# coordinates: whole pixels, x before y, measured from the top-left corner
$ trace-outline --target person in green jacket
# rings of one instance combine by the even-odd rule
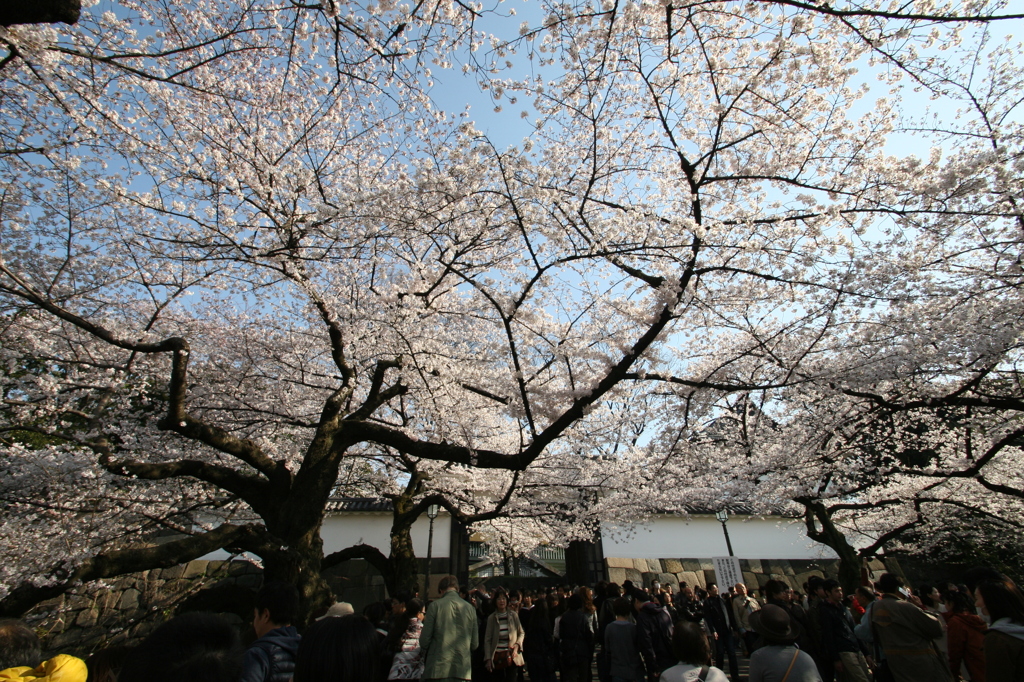
[[[476,612],[473,606],[458,596],[458,578],[448,575],[439,582],[439,590],[443,597],[429,604],[420,638],[420,648],[426,660],[422,679],[443,682],[453,682],[471,679],[472,671],[471,652],[479,646],[479,635]]]

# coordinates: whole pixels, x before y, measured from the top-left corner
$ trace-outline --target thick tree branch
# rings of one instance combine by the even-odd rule
[[[108,552],[91,557],[69,573],[56,566],[53,573],[61,577],[57,583],[45,586],[38,586],[27,581],[14,588],[0,603],[0,617],[19,617],[39,602],[58,596],[77,583],[107,578],[140,571],[174,566],[197,558],[217,549],[257,538],[264,530],[261,526],[224,524],[213,530],[201,534],[151,547],[129,548]]]
[[[125,460],[115,461],[102,456],[100,462],[103,467],[115,475],[135,477],[146,480],[165,480],[169,478],[187,476],[209,483],[233,494],[246,501],[260,516],[266,516],[271,495],[271,486],[265,479],[255,476],[247,475],[234,469],[195,460],[180,460],[158,463]]]
[[[9,269],[4,262],[0,259],[0,272],[12,280],[18,286],[0,285],[0,291],[4,291],[32,303],[53,315],[114,346],[127,350],[143,353],[158,353],[172,351],[188,351],[188,343],[184,338],[172,337],[156,343],[133,342],[119,337],[104,327],[89,321],[57,305],[38,292],[29,284]]]
[[[174,351],[169,389],[169,401],[167,415],[158,422],[158,427],[164,430],[174,432],[191,440],[201,442],[221,452],[231,455],[255,468],[273,481],[279,481],[290,476],[283,462],[275,462],[265,455],[257,444],[246,439],[239,438],[218,427],[206,424],[187,415],[186,404],[189,353],[188,348]]]
[[[0,26],[8,27],[19,24],[54,23],[74,24],[78,22],[81,10],[81,0],[13,0],[0,3]]]
[[[400,382],[382,390],[385,375],[388,369],[402,367],[401,358],[396,358],[392,360],[379,360],[376,365],[367,397],[361,406],[345,419],[352,420],[366,419],[379,407],[397,396],[406,394],[409,388]]]
[[[388,575],[391,571],[391,565],[389,559],[378,548],[364,544],[359,544],[330,554],[324,557],[321,563],[321,569],[325,570],[352,559],[363,559],[367,561],[383,575]]]

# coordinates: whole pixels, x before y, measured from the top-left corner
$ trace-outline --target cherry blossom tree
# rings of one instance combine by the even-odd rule
[[[659,497],[628,472],[654,454],[666,468],[693,454],[688,432],[732,393],[760,391],[774,400],[813,382],[847,397],[867,386],[836,363],[871,345],[851,327],[891,278],[866,265],[886,244],[865,235],[881,225],[943,220],[950,231],[977,218],[1001,229],[1020,212],[1008,200],[970,189],[963,205],[944,206],[950,169],[884,151],[899,122],[899,91],[865,112],[858,101],[867,91],[853,64],[877,59],[891,78],[925,79],[938,51],[964,40],[962,27],[1005,17],[998,3],[936,7],[922,13],[781,3],[551,5],[541,25],[489,41],[474,26],[480,7],[442,1],[407,5],[173,3],[94,15],[87,7],[74,29],[15,25],[2,30],[4,192],[0,200],[0,298],[2,302],[4,541],[36,548],[23,564],[3,566],[4,613],[16,613],[81,581],[178,563],[222,547],[258,555],[268,575],[300,585],[307,614],[328,599],[322,568],[356,555],[376,562],[393,588],[416,575],[409,528],[431,502],[463,521],[496,524],[499,517],[540,519],[563,537],[585,537],[603,513],[633,514]],[[535,129],[522,144],[500,148],[460,111],[447,111],[428,96],[431,80],[460,60],[500,106],[525,106]],[[332,494],[367,490],[391,499],[396,510],[390,556],[359,546],[325,558],[319,529]],[[1012,154],[997,147],[995,160],[971,168],[1019,180]],[[175,531],[181,539],[139,547],[138,542],[159,527]],[[596,503],[589,490],[616,488],[621,492]],[[887,316],[900,313],[887,292]]]
[[[932,145],[929,159],[888,157],[866,175],[874,187],[849,192],[856,206],[832,209],[851,225],[848,244],[831,246],[831,267],[804,271],[796,279],[818,283],[784,316],[774,328],[758,317],[760,346],[740,361],[716,356],[703,375],[647,371],[634,378],[673,388],[667,399],[676,420],[665,420],[650,446],[652,466],[663,466],[679,494],[659,500],[664,509],[690,499],[709,505],[749,504],[805,517],[809,536],[832,547],[841,556],[846,583],[858,584],[860,559],[898,544],[912,530],[920,537],[941,508],[968,510],[982,517],[1010,518],[1019,513],[1019,319],[1021,211],[1020,65],[1015,63],[1016,44],[1000,45],[987,30],[970,41],[915,62],[902,59],[874,39],[865,42],[880,76],[899,90],[901,79],[932,95],[934,107],[884,118],[886,133]],[[824,187],[803,178],[752,172],[752,179],[770,180],[776,193],[789,184],[808,188],[796,201],[807,202],[807,213],[790,219],[815,218],[814,191]],[[857,225],[860,212],[873,216],[865,230]],[[856,175],[852,166],[840,181],[844,184]],[[876,113],[894,102],[879,99]],[[794,343],[794,334],[810,343]]]

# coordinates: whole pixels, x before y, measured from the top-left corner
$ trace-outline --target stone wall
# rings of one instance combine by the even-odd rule
[[[608,557],[605,561],[610,581],[621,585],[626,580],[647,586],[654,580],[676,586],[683,582],[691,586],[705,587],[710,583],[717,583],[712,559],[633,559]],[[838,560],[755,560],[739,559],[745,583],[751,589],[760,589],[771,579],[778,579],[799,590],[812,574],[834,579],[838,577]],[[873,580],[887,570],[903,574],[895,559],[880,560],[874,559],[869,562],[869,570]]]
[[[244,632],[251,623],[256,592],[262,584],[262,569],[246,561],[216,561],[197,560],[175,567],[146,571],[100,582],[89,583],[38,605],[23,617],[40,635],[45,651],[51,655],[65,653],[82,656],[105,647],[136,643],[173,615],[189,611],[209,611],[220,614]],[[338,601],[349,601],[358,613],[369,603],[383,599],[386,595],[383,577],[365,560],[350,560],[326,571],[323,575]],[[432,560],[431,580],[435,595],[437,583],[448,572],[448,558]],[[426,560],[420,560],[421,575],[426,569]]]
[[[51,654],[66,653],[83,656],[105,647],[136,642],[176,613],[201,610],[218,612],[242,629],[251,619],[255,593],[262,582],[262,569],[243,561],[211,561],[197,560],[175,567],[146,571],[100,582],[89,583],[38,605],[23,617],[39,633],[45,650]]]

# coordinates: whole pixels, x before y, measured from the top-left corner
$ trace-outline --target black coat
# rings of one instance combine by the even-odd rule
[[[638,648],[644,663],[649,678],[676,664],[676,658],[673,653],[671,643],[672,639],[673,627],[670,616],[666,610],[652,602],[644,604],[638,612],[636,617]]]
[[[295,657],[301,638],[294,626],[286,626],[272,630],[254,642],[245,653],[243,661],[243,672],[239,682],[289,682],[295,668]]]
[[[563,666],[572,666],[589,660],[592,654],[595,634],[592,628],[592,619],[589,614],[584,614],[580,609],[570,610],[563,614],[559,622],[558,633],[560,657]]]
[[[704,599],[704,612],[705,622],[713,634],[724,635],[735,629],[734,622],[735,618],[729,603],[728,603],[720,596],[715,596]]]

